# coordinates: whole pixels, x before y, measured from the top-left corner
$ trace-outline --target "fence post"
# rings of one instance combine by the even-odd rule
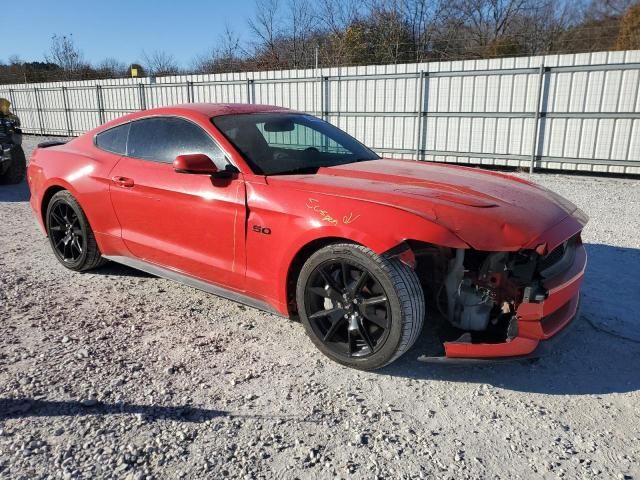
[[[342,98],[341,92],[342,84],[340,70],[335,81],[335,95],[337,99],[336,105],[335,116],[337,117],[336,122],[337,124],[340,120],[341,114],[341,107],[340,103]],[[331,104],[329,104],[326,111],[331,112]]]
[[[416,122],[417,122],[415,153],[416,160],[421,160],[423,141],[423,119],[426,126],[425,101],[427,99],[428,83],[428,72],[421,70],[418,76],[418,105]]]
[[[8,89],[9,95],[9,100],[13,106],[14,110],[17,110],[18,108],[15,102],[13,91],[12,87]]]
[[[187,80],[187,99],[188,103],[192,103],[194,102],[194,98],[193,81],[189,80],[188,82]]]
[[[254,79],[247,79],[247,85],[246,83],[247,91],[247,103],[251,104],[255,103],[255,86]]]
[[[43,121],[42,112],[40,105],[38,93],[39,90],[35,87],[34,88],[33,87],[34,93],[36,108],[39,123],[40,131],[41,135],[44,135],[44,125]]]
[[[329,104],[330,106],[329,97],[329,76],[323,76],[322,79],[321,96],[321,100],[322,116],[325,121],[328,121],[329,113]]]
[[[141,81],[139,84],[138,92],[139,90],[139,100],[140,110],[146,110],[146,97],[145,92],[144,85]]]
[[[67,132],[69,136],[73,136],[73,132],[71,120],[71,116],[68,103],[67,91],[67,87],[63,86],[61,88],[62,92],[63,102],[63,106],[65,113]]]
[[[545,115],[547,111],[543,112],[542,110],[546,110],[546,101],[544,101],[548,94],[548,86],[546,73],[548,70],[543,63],[540,65],[538,77],[539,78],[534,119],[532,145],[529,173],[534,173],[535,165],[540,147],[543,143],[543,138],[538,138],[544,136],[544,130],[539,127],[541,117]]]
[[[317,80],[313,82],[312,87],[313,104],[314,116],[321,116],[323,93],[322,94],[323,81],[322,76],[318,74]],[[318,104],[318,92],[320,99]]]
[[[104,106],[103,102],[102,89],[101,85],[96,85],[96,95],[99,121],[100,125],[104,123],[105,123]]]

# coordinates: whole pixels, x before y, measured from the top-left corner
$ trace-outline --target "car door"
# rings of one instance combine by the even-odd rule
[[[223,153],[208,133],[195,123],[179,117],[152,117],[133,121],[130,126],[126,153],[111,172],[110,192],[112,203],[121,227],[123,241],[133,256],[152,263],[173,269],[216,284],[237,288],[242,288],[244,269],[245,185],[240,173],[231,178],[216,179],[209,175],[177,173],[171,164],[177,155],[192,153],[205,153],[222,170],[227,162]]]

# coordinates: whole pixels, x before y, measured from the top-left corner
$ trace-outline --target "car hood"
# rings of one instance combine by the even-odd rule
[[[277,181],[292,183],[292,187],[315,192],[381,204],[411,212],[448,229],[473,248],[480,250],[515,250],[532,247],[531,243],[539,240],[543,243],[545,233],[563,222],[570,223],[564,230],[578,232],[586,221],[584,216],[575,205],[558,195],[523,179],[499,173],[472,168],[432,163],[393,159],[382,159],[322,168],[314,175],[297,175],[277,177]]]

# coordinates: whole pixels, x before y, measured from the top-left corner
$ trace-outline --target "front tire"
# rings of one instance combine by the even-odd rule
[[[328,357],[346,366],[364,370],[371,370],[383,367],[397,359],[413,345],[422,330],[425,313],[425,304],[423,291],[415,272],[397,259],[380,256],[364,246],[344,243],[329,245],[315,252],[303,265],[298,280],[296,295],[299,314],[307,334],[315,345]]]
[[[47,207],[46,218],[46,228],[50,243],[56,257],[66,268],[76,271],[84,271],[99,267],[107,262],[102,257],[91,228],[87,218],[79,204],[70,192],[63,190],[53,195]]]
[[[24,151],[21,146],[17,145],[11,149],[11,160],[8,160],[10,164],[8,168],[0,178],[0,183],[10,185],[20,184],[24,179],[26,174],[26,159]]]

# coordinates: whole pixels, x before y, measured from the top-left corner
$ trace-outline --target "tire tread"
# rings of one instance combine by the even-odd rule
[[[396,258],[379,255],[367,247],[352,243],[333,243],[316,252],[320,252],[325,249],[334,249],[357,250],[380,268],[389,277],[399,301],[402,313],[402,332],[400,340],[396,349],[389,359],[382,364],[373,368],[381,368],[393,362],[409,350],[417,340],[422,330],[425,316],[425,301],[423,289],[416,272]]]
[[[87,255],[84,263],[76,270],[81,271],[85,271],[97,268],[107,263],[108,261],[102,257],[92,230],[87,217],[79,203],[71,193],[66,190],[62,190],[54,195],[51,199],[50,204],[56,199],[61,198],[75,208],[80,212],[87,227]]]

